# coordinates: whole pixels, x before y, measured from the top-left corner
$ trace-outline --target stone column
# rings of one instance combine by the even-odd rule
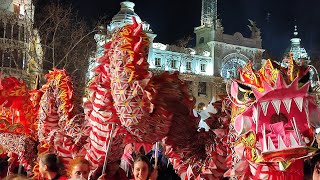
[[[20,32],[21,30],[21,26],[19,24],[18,33],[18,41],[21,41],[21,37]]]
[[[153,42],[155,38],[157,35],[149,32],[148,34],[148,32],[146,33],[149,39],[150,44],[149,45],[149,49],[148,53],[149,55],[147,56],[151,58],[149,59],[148,57],[148,61],[150,64],[153,60],[154,62],[153,50]],[[151,59],[152,57],[153,59]]]
[[[219,73],[217,69],[217,66],[215,56],[215,45],[214,41],[210,41],[212,42],[208,42],[208,45],[210,49],[211,59],[212,66],[213,70],[213,74],[215,77],[218,73],[219,76]]]
[[[6,38],[6,27],[7,25],[4,21],[4,32],[3,37]]]

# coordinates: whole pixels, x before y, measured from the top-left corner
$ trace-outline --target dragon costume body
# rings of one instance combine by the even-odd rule
[[[73,93],[72,84],[69,76],[67,76],[65,70],[54,69],[46,75],[47,81],[39,91],[42,93],[39,104],[38,119],[38,140],[40,144],[38,150],[39,155],[50,152],[51,153],[55,153],[60,156],[65,163],[77,156],[84,156],[85,149],[84,148],[85,141],[88,136],[87,128],[84,117],[84,114],[73,115],[73,102],[72,104]]]
[[[151,144],[157,141],[161,141],[166,155],[172,163],[178,174],[184,179],[193,179],[208,175],[213,175],[220,179],[226,170],[225,161],[227,154],[226,148],[228,127],[228,115],[219,108],[219,113],[210,115],[208,120],[211,130],[198,132],[198,126],[200,118],[193,115],[195,100],[190,94],[187,85],[178,78],[178,73],[170,73],[166,72],[156,75],[149,71],[147,59],[149,48],[149,39],[146,33],[142,31],[141,24],[136,24],[135,19],[133,24],[122,27],[114,33],[110,42],[105,45],[104,55],[98,59],[99,64],[95,70],[97,75],[90,86],[90,97],[85,106],[88,119],[91,128],[89,138],[86,157],[91,161],[94,166],[101,166],[105,160],[107,145],[111,144],[107,155],[109,162],[121,159],[123,145],[129,142],[139,142],[147,144]]]
[[[37,90],[29,90],[25,84],[13,77],[9,77],[5,78],[1,81],[0,98],[1,109],[0,110],[1,117],[0,142],[2,152],[9,155],[9,158],[17,164],[23,165],[29,174],[32,174],[34,166],[37,173],[37,157],[45,153],[56,153],[61,157],[66,164],[74,157],[84,155],[84,145],[87,137],[86,133],[87,127],[84,121],[84,115],[77,115],[72,118],[72,85],[65,71],[55,69],[46,75],[47,83],[41,88]]]
[[[31,172],[32,168],[37,157],[36,149],[37,135],[36,127],[37,111],[37,106],[31,101],[37,96],[35,92],[31,92],[23,82],[13,77],[7,77],[2,79],[0,83],[0,154],[6,154],[10,152],[8,155],[12,162],[16,162],[19,164],[24,165],[25,169]]]
[[[287,68],[282,67],[268,60],[261,70],[255,72],[250,63],[240,70],[240,79],[233,80],[231,88],[231,97],[210,104],[212,111],[206,111],[204,120],[210,129],[206,131],[197,127],[201,118],[193,113],[195,99],[190,95],[187,85],[178,78],[178,73],[171,73],[165,72],[159,75],[153,74],[148,68],[149,37],[142,30],[142,25],[135,22],[120,28],[114,33],[111,40],[105,46],[104,55],[98,59],[99,64],[94,70],[97,75],[89,86],[89,99],[84,105],[85,113],[78,115],[73,114],[72,98],[73,94],[71,81],[64,70],[53,70],[46,76],[48,81],[41,89],[34,91],[21,91],[13,90],[12,92],[25,92],[20,95],[13,95],[9,89],[1,88],[0,104],[2,104],[2,116],[8,130],[8,123],[17,124],[14,114],[20,117],[18,125],[24,128],[17,133],[39,142],[38,155],[48,152],[53,152],[61,156],[66,163],[73,158],[79,156],[86,156],[94,168],[101,166],[106,162],[111,162],[120,160],[125,144],[135,142],[145,145],[161,141],[164,148],[165,153],[182,179],[221,179],[224,175],[241,178],[262,179],[293,178],[292,174],[302,177],[302,159],[312,155],[315,150],[309,147],[313,140],[313,124],[318,118],[318,110],[313,98],[309,93],[308,67],[297,66],[291,59]],[[15,84],[7,87],[22,87],[18,81],[9,79],[8,83],[12,80]],[[21,96],[25,103],[14,103],[13,99]],[[18,113],[12,113],[14,108],[18,109]],[[7,133],[2,129],[0,135]],[[2,87],[8,85],[2,82]]]
[[[134,24],[126,25],[115,32],[110,42],[106,44],[104,56],[98,59],[99,64],[95,69],[97,75],[89,86],[89,100],[84,104],[85,110],[85,115],[73,115],[72,110],[72,84],[65,71],[55,69],[46,75],[47,83],[40,89],[35,91],[37,95],[33,97],[32,102],[35,109],[36,121],[35,140],[39,142],[38,149],[38,155],[50,152],[55,153],[62,157],[65,163],[77,156],[85,155],[95,168],[101,166],[106,162],[110,162],[120,160],[125,144],[134,142],[147,146],[158,141],[162,141],[166,155],[172,163],[178,174],[184,179],[193,179],[211,175],[220,178],[226,170],[225,162],[226,154],[226,140],[228,116],[223,110],[218,113],[208,114],[207,121],[211,129],[207,132],[202,130],[198,132],[199,117],[194,116],[193,111],[195,100],[190,94],[187,85],[178,78],[178,73],[165,72],[159,75],[153,74],[148,68],[147,58],[149,49],[149,38],[142,30],[141,24],[137,24],[134,19]],[[215,107],[221,107],[223,103],[215,103]]]
[[[147,35],[142,30],[142,25],[135,23],[131,25],[126,25],[115,32],[110,42],[105,45],[106,50],[103,56],[98,60],[100,64],[95,70],[97,75],[90,86],[91,96],[86,105],[87,116],[91,127],[88,152],[87,156],[90,161],[97,166],[101,164],[104,160],[106,146],[111,136],[113,138],[110,152],[109,161],[113,159],[120,159],[123,152],[119,151],[125,143],[134,142],[153,143],[160,140],[168,134],[174,118],[184,118],[195,126],[197,119],[190,115],[194,102],[188,93],[187,86],[179,79],[177,73],[170,74],[166,73],[156,76],[148,69],[147,57],[149,49],[149,40]],[[114,129],[114,135],[110,135],[112,128]]]

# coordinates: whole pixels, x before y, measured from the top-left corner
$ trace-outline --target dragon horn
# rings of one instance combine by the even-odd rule
[[[138,25],[138,24],[135,17],[133,15],[132,17],[133,22],[133,26],[135,29]]]
[[[133,32],[133,36],[137,36],[141,33],[142,29],[142,24],[138,24],[138,26],[134,28]]]
[[[138,42],[135,44],[133,49],[135,53],[136,52],[137,53],[140,48],[142,44],[142,38],[140,37]]]

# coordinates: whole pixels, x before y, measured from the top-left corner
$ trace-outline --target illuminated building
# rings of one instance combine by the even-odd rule
[[[197,107],[199,110],[206,106],[215,95],[225,94],[225,82],[232,77],[237,76],[238,68],[251,60],[255,67],[259,67],[263,50],[261,46],[261,41],[260,30],[253,21],[250,21],[251,37],[246,39],[241,33],[237,32],[232,35],[224,34],[221,22],[217,17],[217,0],[202,0],[202,8],[200,26],[193,29],[196,35],[196,46],[193,48],[178,47],[174,45],[168,45],[153,41],[156,36],[152,31],[148,23],[142,21],[140,17],[134,12],[134,3],[128,1],[122,2],[120,11],[113,17],[111,22],[107,27],[107,35],[99,34],[95,36],[97,43],[97,57],[101,56],[103,51],[102,45],[107,42],[114,29],[122,26],[127,23],[132,23],[132,15],[139,21],[143,23],[143,29],[149,36],[151,43],[149,51],[148,61],[150,65],[150,69],[155,73],[163,71],[180,71],[180,78],[187,82],[193,95],[197,101]],[[91,68],[96,66],[92,64]]]
[[[31,35],[37,31],[33,31],[34,11],[34,7],[31,0],[2,0],[0,6],[0,66],[1,70],[0,71],[3,76],[11,75],[24,80],[30,85],[35,84],[35,75],[41,71],[41,54],[37,54],[37,58],[31,58],[36,57],[29,53],[37,53],[41,52],[41,48],[40,43],[38,36],[33,36]]]

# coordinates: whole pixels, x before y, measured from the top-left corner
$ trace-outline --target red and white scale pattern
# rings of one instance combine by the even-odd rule
[[[4,133],[0,133],[0,144],[7,152],[11,152],[17,154],[18,156],[19,163],[24,166],[26,170],[31,171],[35,161],[36,161],[37,156],[36,151],[36,142],[30,138],[24,135],[20,134]]]
[[[65,70],[59,70],[55,69],[45,76],[48,78],[48,82],[39,90],[43,92],[39,103],[38,120],[38,135],[41,148],[40,149],[39,154],[50,152],[55,153],[60,156],[65,163],[66,163],[78,155],[82,147],[78,147],[80,143],[75,141],[79,139],[77,136],[82,133],[83,127],[75,122],[74,119],[70,119],[70,113],[74,107],[71,105],[72,95],[72,84],[69,77],[66,74]]]
[[[133,52],[128,52],[129,50],[125,51],[115,51],[115,57],[110,63],[111,85],[111,90],[115,108],[120,121],[122,125],[126,127],[128,131],[132,134],[137,138],[141,140],[143,138],[139,134],[139,129],[129,128],[128,127],[135,125],[139,123],[143,116],[143,112],[142,108],[143,104],[142,100],[143,94],[143,90],[139,84],[139,81],[133,81],[129,82],[130,76],[129,72],[125,70],[124,66],[128,63],[130,63],[125,60],[130,61],[132,58]]]
[[[57,128],[57,125],[59,121],[59,116],[57,112],[57,109],[54,104],[54,98],[52,92],[46,91],[42,96],[39,103],[40,106],[38,114],[39,123],[38,130],[38,135],[40,143],[42,141],[43,141],[47,134],[53,129]]]
[[[108,153],[108,160],[111,161],[120,159],[122,154],[124,133],[123,128],[124,126],[129,133],[125,135],[132,134],[139,138],[139,129],[129,128],[132,124],[137,124],[143,113],[141,107],[142,91],[140,88],[138,81],[128,82],[132,74],[125,70],[125,65],[133,59],[134,53],[132,50],[122,48],[125,47],[133,47],[128,40],[128,39],[121,35],[124,33],[120,31],[118,36],[114,36],[109,48],[105,53],[105,55],[99,59],[100,65],[96,68],[97,76],[91,87],[93,93],[91,97],[92,104],[88,106],[89,112],[88,110],[89,123],[91,127],[89,147],[87,147],[87,157],[95,166],[102,165],[106,154],[106,147],[110,139],[110,133],[112,129],[111,123],[115,124],[116,128],[114,132],[111,147]],[[125,34],[131,34],[133,30],[129,28],[125,29]]]
[[[86,105],[87,110],[87,118],[89,122],[90,127],[89,140],[88,146],[86,147],[87,151],[86,155],[87,159],[91,162],[94,167],[100,166],[103,164],[106,154],[107,144],[110,140],[112,128],[112,123],[117,122],[117,118],[116,113],[113,107],[114,102],[112,98],[110,89],[109,68],[109,64],[100,64],[96,69],[98,75],[95,80],[97,80],[91,84],[90,88],[92,92],[91,99],[91,103],[89,100]],[[121,155],[118,152],[121,152],[122,138],[121,136],[117,136],[117,131],[113,135],[114,139],[109,154],[109,160],[116,159],[120,159]],[[111,150],[114,148],[119,148],[119,150]],[[117,153],[119,154],[113,154]]]

